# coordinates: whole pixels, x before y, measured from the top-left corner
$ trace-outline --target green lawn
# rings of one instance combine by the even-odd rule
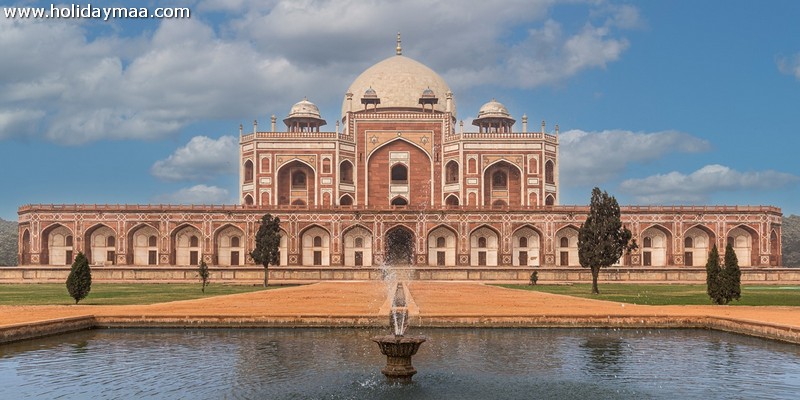
[[[93,305],[119,305],[148,304],[181,300],[186,300],[230,294],[251,292],[265,289],[259,286],[210,285],[206,287],[205,293],[201,293],[201,284],[119,284],[97,283],[92,285],[90,293],[80,304]],[[0,284],[0,305],[61,305],[74,304],[74,300],[69,296],[65,284]],[[280,286],[270,286],[270,290]]]
[[[559,285],[498,285],[504,287],[525,290],[529,290],[587,298],[636,304],[657,305],[707,305],[712,304],[707,294],[705,285],[676,285],[599,283],[600,295],[591,295],[591,284]],[[800,286],[743,286],[741,299],[732,301],[730,305],[771,306],[800,306]]]

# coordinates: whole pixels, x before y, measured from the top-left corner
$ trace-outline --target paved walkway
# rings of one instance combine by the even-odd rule
[[[738,325],[756,325],[768,330],[781,329],[781,338],[800,343],[800,307],[700,306],[657,306],[637,305],[502,288],[473,283],[419,281],[407,284],[413,324],[436,325],[527,326],[638,326],[673,326],[669,321],[705,321],[710,319],[727,321],[734,332]],[[82,316],[111,319],[190,321],[227,320],[274,321],[278,324],[301,324],[307,320],[320,325],[325,321],[340,321],[339,324],[371,324],[387,322],[387,288],[380,282],[332,282],[194,300],[134,306],[0,306],[0,330],[13,326],[28,325],[65,318]]]

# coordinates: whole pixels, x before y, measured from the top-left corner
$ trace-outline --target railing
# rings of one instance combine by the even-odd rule
[[[241,143],[248,142],[257,139],[311,139],[315,140],[326,139],[337,139],[350,141],[354,140],[353,136],[348,134],[332,132],[310,132],[306,131],[304,132],[259,132],[243,135],[240,140]]]
[[[198,212],[219,211],[301,210],[324,211],[362,211],[373,212],[401,210],[417,212],[445,212],[449,211],[480,212],[511,212],[528,211],[532,212],[581,213],[586,214],[589,210],[588,206],[569,205],[549,206],[496,206],[468,205],[448,206],[412,205],[398,206],[384,205],[380,206],[348,205],[331,206],[307,205],[275,205],[265,206],[251,205],[193,205],[159,204],[151,205],[127,204],[29,204],[19,207],[18,213],[50,211],[62,212],[79,211],[194,211]],[[620,206],[622,213],[707,213],[730,212],[766,212],[781,213],[781,208],[773,206]]]

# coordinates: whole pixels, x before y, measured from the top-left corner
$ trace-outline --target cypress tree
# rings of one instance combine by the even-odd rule
[[[250,254],[254,261],[262,265],[264,269],[264,287],[268,286],[268,268],[270,264],[275,265],[279,264],[280,228],[280,221],[278,217],[272,217],[271,214],[265,214],[262,218],[261,223],[255,237],[255,248]]]
[[[736,255],[731,242],[728,242],[725,252],[724,263],[725,268],[722,273],[725,293],[726,304],[727,303],[733,300],[739,300],[741,296],[741,271],[738,265],[738,259]]]
[[[67,289],[71,297],[75,300],[75,305],[89,294],[91,287],[91,272],[88,260],[82,252],[79,252],[72,265],[70,273],[66,282]]]
[[[209,279],[209,272],[207,264],[203,261],[199,264],[198,269],[198,274],[202,284],[202,288],[201,290],[204,294],[204,290],[207,285],[208,285]]]
[[[619,206],[615,198],[595,187],[592,192],[589,214],[586,220],[580,227],[578,238],[579,261],[582,267],[591,269],[592,275],[592,294],[599,294],[597,282],[600,269],[611,266],[618,261],[623,254],[637,248],[635,240],[631,241],[632,233],[622,225]]]
[[[722,270],[719,262],[720,260],[716,244],[715,243],[709,254],[706,265],[707,279],[707,293],[714,304],[725,304],[724,298],[725,298],[724,292],[722,286]]]

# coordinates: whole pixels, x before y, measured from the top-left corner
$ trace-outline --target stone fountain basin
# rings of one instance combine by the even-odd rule
[[[391,335],[379,336],[374,337],[371,339],[379,345],[381,353],[387,356],[387,364],[381,371],[391,383],[411,383],[412,376],[417,372],[411,363],[411,358],[418,350],[421,344],[426,341],[426,337],[416,336]]]

